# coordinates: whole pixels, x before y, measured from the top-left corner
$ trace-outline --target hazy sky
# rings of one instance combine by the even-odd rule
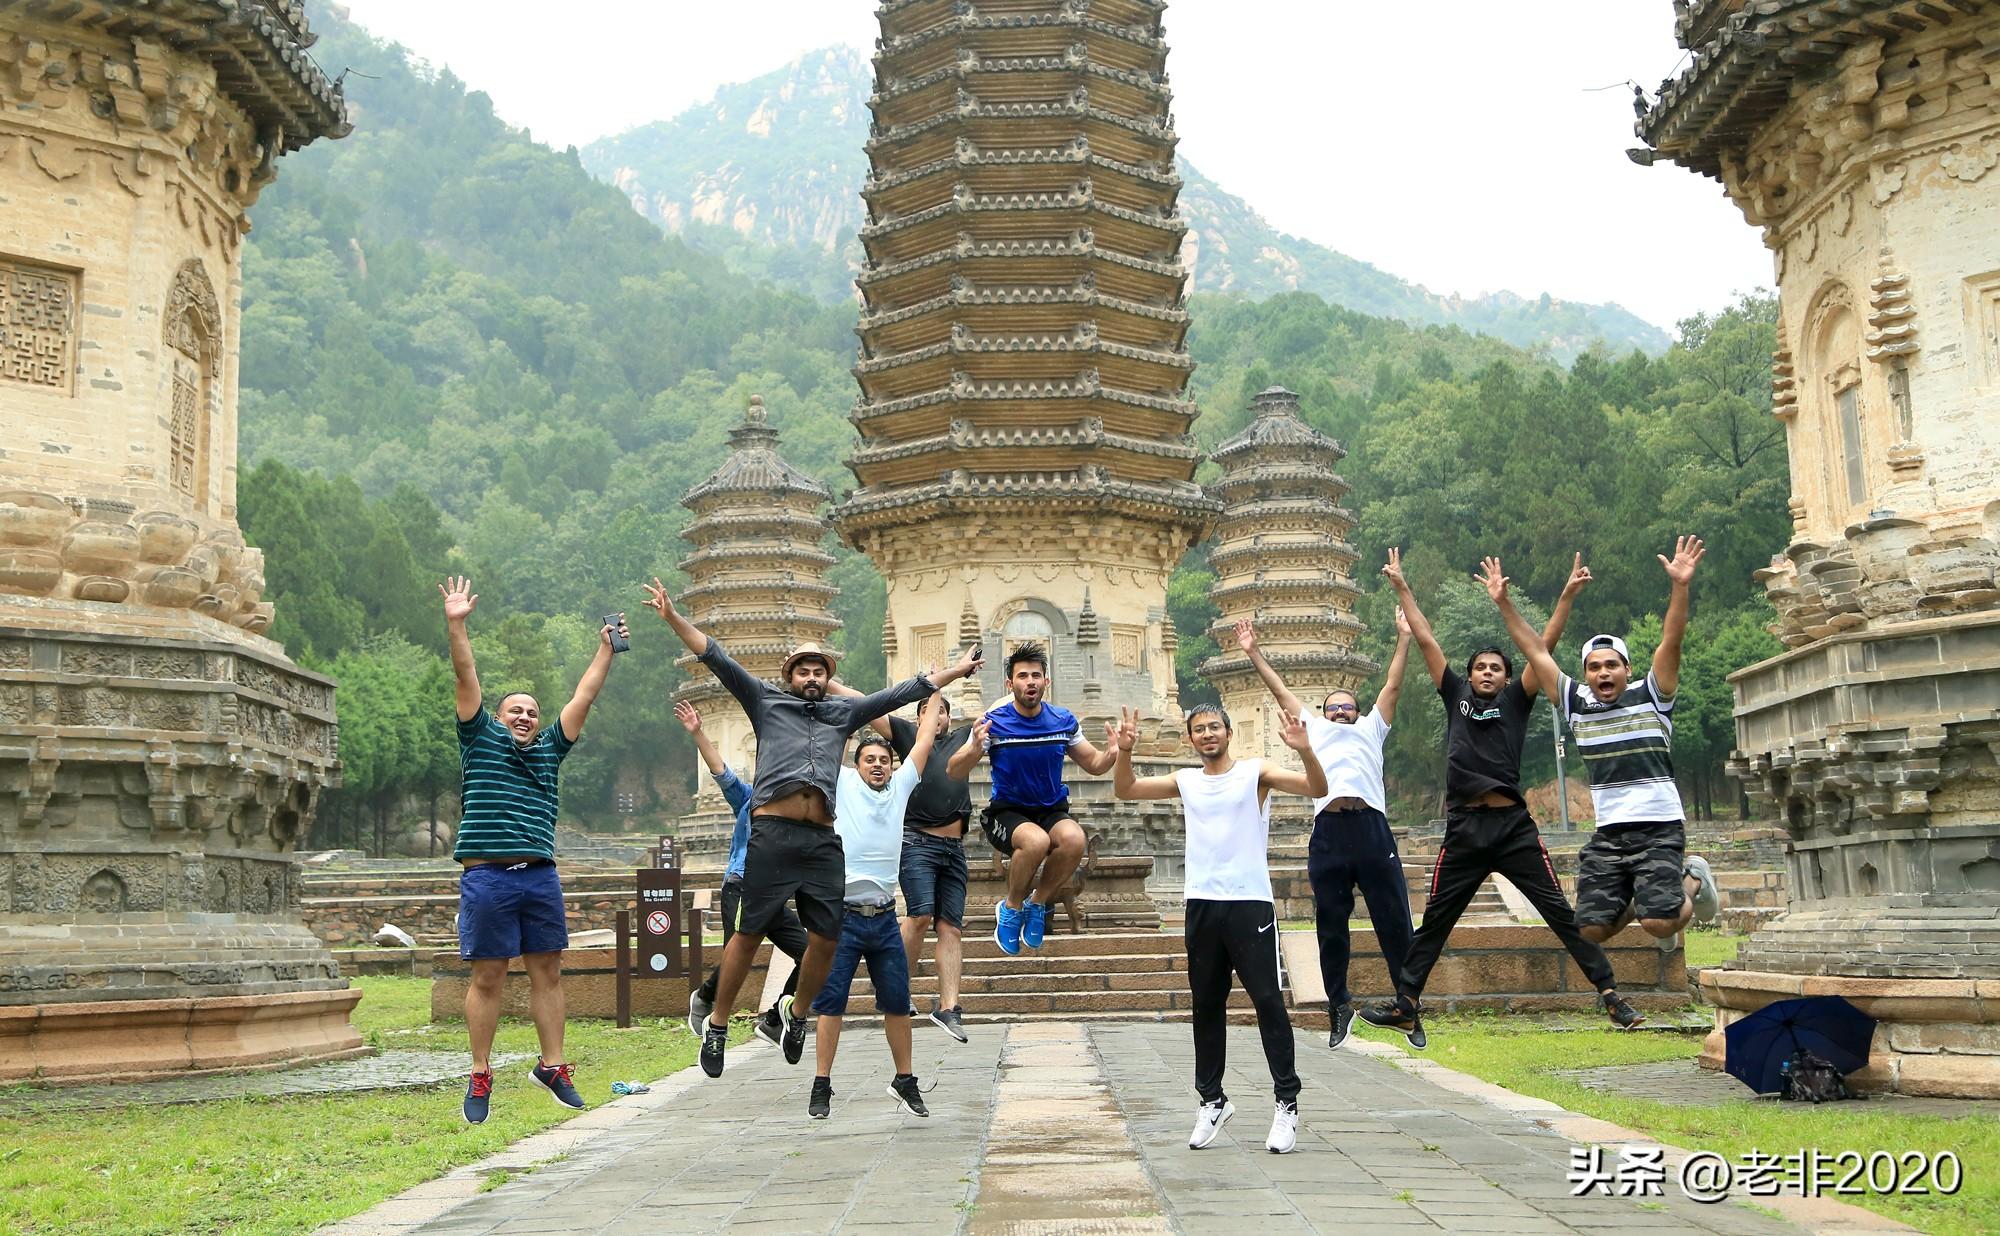
[[[1283,229],[1444,292],[1512,291],[1618,303],[1663,326],[1773,280],[1768,253],[1715,183],[1670,165],[1641,169],[1622,154],[1635,143],[1629,87],[1589,92],[1631,78],[1653,89],[1679,62],[1669,0],[1433,0],[1421,6],[1354,0],[1177,0],[1165,17],[1182,155]],[[490,93],[500,114],[554,145],[579,144],[685,110],[724,84],[756,76],[828,43],[871,47],[876,31],[873,0],[601,0],[576,7],[574,25],[543,0],[347,0],[356,20]]]

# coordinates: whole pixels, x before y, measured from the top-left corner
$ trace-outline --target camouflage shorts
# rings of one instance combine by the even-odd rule
[[[1598,829],[1580,853],[1575,903],[1577,922],[1599,927],[1618,921],[1628,904],[1636,901],[1639,919],[1671,919],[1679,917],[1686,895],[1683,880],[1685,857],[1684,825],[1680,822],[1624,825]]]

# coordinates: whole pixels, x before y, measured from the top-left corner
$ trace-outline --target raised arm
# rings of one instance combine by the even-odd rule
[[[611,642],[614,627],[608,623],[600,628],[600,643],[569,701],[560,712],[559,719],[565,737],[571,742],[577,741],[589,712],[605,681],[614,653]],[[619,614],[615,628],[620,637],[630,638],[623,614]]]
[[[714,675],[718,681],[746,711],[754,725],[759,715],[759,707],[765,689],[764,684],[727,654],[719,643],[711,639],[678,611],[661,581],[656,576],[651,584],[645,586],[646,604],[666,621],[683,643]]]
[[[1113,758],[1114,796],[1122,800],[1157,800],[1177,797],[1180,789],[1172,776],[1137,777],[1132,761],[1132,753],[1137,737],[1137,709],[1122,708],[1120,722],[1106,721],[1107,751]]]
[[[934,745],[937,714],[942,707],[941,694],[934,692],[926,701],[920,712],[916,727],[916,737],[903,761],[921,770],[926,766]]]
[[[1280,706],[1281,710],[1296,714],[1302,710],[1301,702],[1285,685],[1275,670],[1264,657],[1258,644],[1253,620],[1249,618],[1238,619],[1235,625],[1235,634],[1239,644],[1256,672]]]
[[[947,775],[954,780],[964,780],[968,778],[972,770],[986,754],[991,722],[986,716],[982,715],[974,719],[971,736],[947,761]]]
[[[445,612],[450,660],[454,674],[456,715],[460,721],[470,721],[482,707],[481,691],[466,623],[479,597],[472,593],[469,579],[459,575],[439,585]]]
[[[1310,798],[1317,798],[1330,792],[1325,772],[1313,749],[1303,720],[1295,713],[1281,713],[1279,721],[1279,736],[1285,745],[1299,754],[1303,769],[1299,771],[1284,768],[1268,760],[1263,761],[1259,783],[1272,791],[1295,794]]]
[[[693,704],[683,700],[674,705],[674,715],[693,740],[704,765],[712,776],[720,777],[728,766],[705,732],[699,712]]]
[[[1388,552],[1388,560],[1381,572],[1391,582],[1415,644],[1424,657],[1427,668],[1435,684],[1442,685],[1448,666],[1444,655],[1403,574],[1400,564],[1400,549],[1391,547]]]
[[[983,650],[977,645],[971,645],[953,666],[942,671],[933,669],[906,682],[894,685],[854,700],[849,718],[851,728],[856,729],[909,703],[926,699],[945,686],[977,672],[983,663]]]
[[[644,586],[646,604],[661,616],[672,628],[688,650],[698,657],[707,652],[710,643],[709,638],[677,610],[659,578],[655,577],[651,584]]]
[[[1705,553],[1704,543],[1697,536],[1684,536],[1677,539],[1676,553],[1672,561],[1657,554],[1670,580],[1670,601],[1663,623],[1661,640],[1652,660],[1651,674],[1661,694],[1671,699],[1677,692],[1679,663],[1691,606],[1691,582],[1698,564]]]
[[[1575,554],[1572,570],[1542,632],[1542,640],[1552,659],[1568,623],[1575,598],[1593,579],[1590,568],[1583,565],[1580,551]],[[1542,685],[1534,673],[1533,666],[1523,669],[1522,682],[1524,691],[1531,695]],[[1553,690],[1556,684],[1552,679],[1548,687]]]
[[[1067,748],[1067,752],[1072,761],[1088,775],[1100,776],[1112,771],[1117,757],[1116,751],[1108,749],[1100,750],[1082,736],[1080,724],[1077,735]],[[1136,731],[1136,711],[1133,723]]]
[[[1508,593],[1509,579],[1503,575],[1500,561],[1496,556],[1482,559],[1482,571],[1478,578],[1498,608],[1510,636],[1527,661],[1541,678],[1552,684],[1560,682],[1560,673],[1541,638],[1515,608]],[[1522,690],[1532,698],[1533,691],[1524,672],[1522,679]]]
[[[1385,680],[1375,699],[1374,709],[1385,726],[1393,724],[1395,711],[1398,703],[1412,636],[1410,623],[1403,609],[1399,605],[1396,612],[1397,642],[1387,670]]]
[[[865,699],[865,693],[836,678],[828,681],[827,690],[829,695],[853,699]],[[884,714],[868,720],[867,725],[885,739],[890,739],[893,747],[895,737],[890,715]]]

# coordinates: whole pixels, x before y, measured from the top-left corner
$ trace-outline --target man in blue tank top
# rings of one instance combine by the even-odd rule
[[[1075,715],[1047,701],[1048,657],[1041,645],[1030,643],[1017,647],[1005,660],[1011,698],[975,721],[972,737],[951,759],[947,770],[950,777],[964,779],[983,757],[992,757],[992,799],[982,816],[982,830],[998,852],[1009,857],[1007,894],[996,906],[995,942],[1009,956],[1042,945],[1050,900],[1076,870],[1085,853],[1086,835],[1071,813],[1061,768],[1066,757],[1094,777],[1110,772],[1116,756],[1112,750],[1100,751],[1084,738]]]

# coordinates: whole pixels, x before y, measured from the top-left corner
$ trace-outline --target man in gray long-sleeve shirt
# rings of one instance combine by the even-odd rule
[[[713,1010],[703,1037],[700,1060],[707,1076],[718,1077],[723,1069],[728,1015],[767,929],[792,899],[809,936],[794,997],[780,1001],[785,1024],[782,1048],[789,1064],[800,1061],[808,1019],[794,1011],[810,1007],[830,967],[844,912],[845,868],[841,843],[833,828],[833,806],[846,738],[870,721],[978,670],[981,650],[970,648],[955,666],[858,698],[828,696],[837,661],[833,653],[808,643],[788,656],[780,671],[783,690],[753,676],[678,611],[657,577],[646,590],[649,603],[744,709],[757,740],[756,770],[750,807],[751,827],[737,921],[723,955]]]

